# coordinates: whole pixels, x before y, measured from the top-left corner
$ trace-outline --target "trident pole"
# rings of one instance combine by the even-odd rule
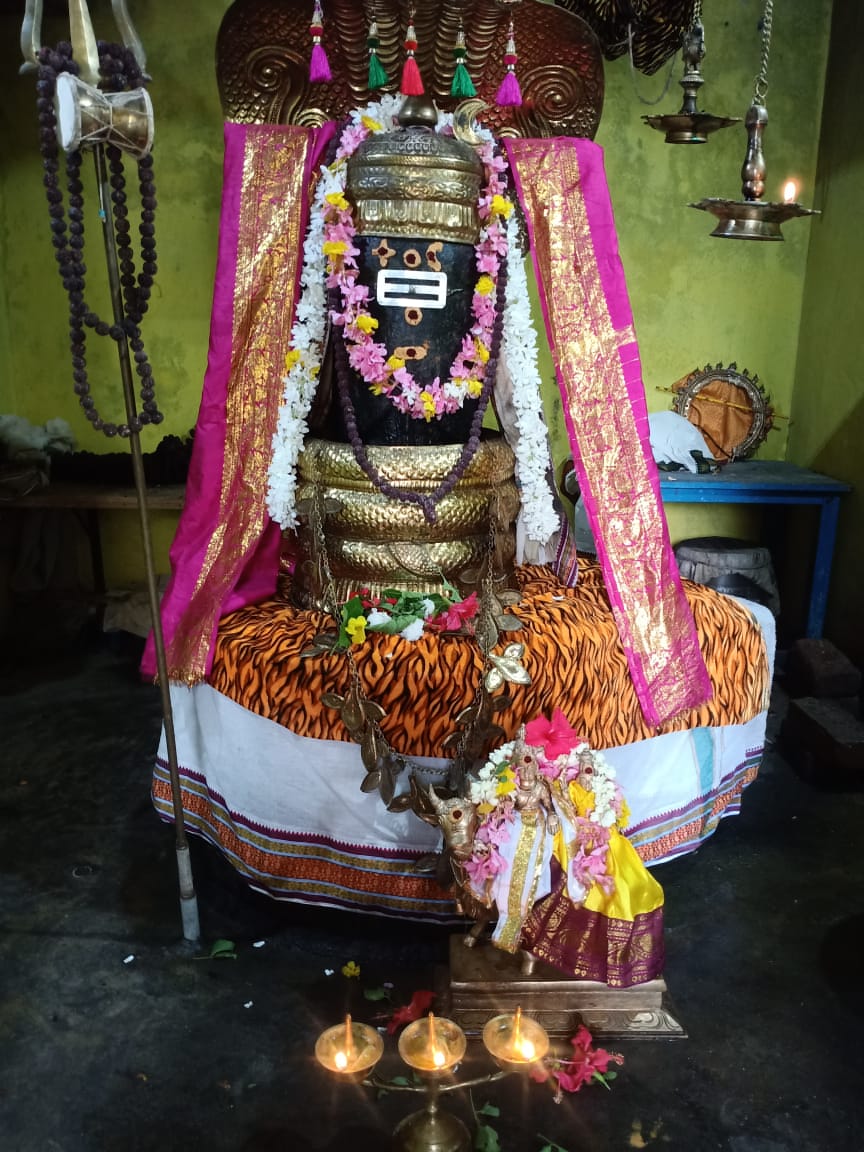
[[[148,595],[161,700],[175,824],[177,862],[183,935],[188,942],[200,939],[199,918],[184,818],[169,679],[154,559],[140,434],[136,429],[137,410],[128,340],[124,334],[117,342],[119,363],[127,420],[130,427],[129,440],[145,564]],[[94,157],[99,200],[99,215],[102,227],[111,300],[115,324],[122,327],[124,314],[118,257],[112,221],[110,184],[104,146],[98,143],[94,149]]]
[[[117,342],[120,372],[127,418],[133,475],[136,493],[161,702],[175,825],[175,842],[183,938],[194,943],[200,939],[200,925],[182,802],[182,794],[167,662],[152,544],[140,434],[137,430],[137,411],[129,345],[125,332]],[[116,240],[112,220],[110,184],[104,144],[100,142],[93,147],[99,203],[99,213],[103,234],[110,294],[115,325],[122,330],[125,317]],[[87,0],[69,0],[70,35],[74,59],[79,63],[81,79],[95,86],[99,83],[99,57]],[[35,70],[41,39],[42,0],[27,0],[20,45],[25,59],[21,72]],[[125,0],[112,0],[112,8],[125,45],[132,50],[142,69],[144,65],[143,48],[126,10]]]

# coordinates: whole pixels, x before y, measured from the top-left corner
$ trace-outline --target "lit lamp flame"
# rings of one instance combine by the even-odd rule
[[[521,1006],[517,1006],[515,1016],[512,1040],[512,1054],[515,1059],[524,1058],[533,1059],[534,1047],[529,1040],[522,1039],[522,1013]],[[526,1052],[526,1049],[531,1050]]]
[[[436,1018],[433,1013],[429,1013],[427,1019],[415,1021],[404,1030],[399,1039],[399,1051],[402,1058],[409,1066],[422,1073],[435,1074],[449,1071],[455,1067],[464,1056],[467,1044],[464,1032],[452,1021]]]
[[[341,1074],[345,1077],[361,1079],[377,1062],[383,1053],[383,1041],[376,1030],[367,1025],[354,1023],[349,1013],[342,1024],[328,1029],[320,1035],[315,1047],[315,1055],[319,1062],[330,1071]]]
[[[437,1046],[434,1025],[434,1015],[430,1012],[428,1016],[429,1043],[430,1051],[430,1057],[433,1067],[438,1068],[443,1067],[446,1058],[442,1050]]]
[[[346,1015],[344,1030],[344,1050],[338,1050],[334,1055],[334,1063],[339,1071],[345,1071],[354,1060],[354,1055],[352,1039],[352,1025],[350,1013]]]
[[[783,199],[784,203],[790,204],[796,201],[798,190],[796,182],[794,180],[790,180],[785,183],[783,190]]]
[[[539,1023],[532,1019],[523,1017],[521,1007],[517,1007],[515,1014],[498,1016],[488,1022],[483,1031],[483,1043],[500,1067],[515,1070],[543,1059],[548,1051],[549,1043],[548,1035]]]

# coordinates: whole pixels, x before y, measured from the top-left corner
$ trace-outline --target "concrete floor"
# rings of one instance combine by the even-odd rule
[[[335,1087],[311,1058],[315,1037],[348,1009],[369,1020],[383,1005],[364,999],[363,990],[391,982],[397,1002],[429,984],[446,955],[447,931],[274,903],[249,893],[215,851],[196,843],[192,849],[205,943],[193,950],[181,942],[172,831],[157,820],[149,802],[149,768],[160,726],[158,693],[137,682],[133,657],[103,645],[83,647],[51,669],[19,666],[0,683],[0,810],[5,819],[0,854],[0,1148],[5,1152],[274,1152],[389,1149],[391,1129],[416,1103],[400,1092],[377,1099],[361,1087]],[[544,1086],[509,1080],[473,1094],[476,1109],[490,1101],[502,1110],[494,1126],[502,1152],[537,1152],[550,1141],[569,1152],[650,1148],[657,1152],[821,1152],[864,1149],[864,1063],[860,923],[864,907],[863,796],[812,790],[772,750],[738,817],[726,821],[702,851],[656,870],[666,889],[668,984],[689,1039],[675,1042],[627,1041],[614,1045],[626,1058],[611,1092],[595,1085],[556,1105]],[[207,959],[216,938],[235,941],[237,959]],[[471,1108],[458,1092],[447,1102],[468,1121]],[[339,970],[350,959],[361,965],[360,979],[347,980]]]

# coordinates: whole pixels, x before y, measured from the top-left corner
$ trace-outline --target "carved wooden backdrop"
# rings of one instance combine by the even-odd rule
[[[559,7],[529,0],[510,8],[491,0],[425,0],[416,7],[415,24],[419,45],[417,56],[426,89],[445,110],[455,106],[448,93],[454,69],[453,50],[460,14],[464,22],[468,50],[467,63],[480,97],[490,106],[481,114],[484,123],[500,132],[533,137],[563,134],[593,137],[599,124],[604,92],[602,49],[597,37],[580,17]],[[370,98],[366,83],[368,60],[366,41],[371,3],[358,0],[325,0],[325,42],[334,79],[327,85],[311,85],[308,80],[310,0],[236,0],[224,17],[217,44],[217,76],[225,118],[233,121],[318,124],[341,115]],[[376,0],[375,9],[381,42],[379,57],[392,80],[384,91],[398,90],[409,5],[406,0]],[[516,26],[518,70],[524,102],[520,109],[500,109],[493,103],[502,75],[508,23],[511,12]]]

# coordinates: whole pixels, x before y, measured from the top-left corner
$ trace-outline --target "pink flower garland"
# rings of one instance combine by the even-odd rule
[[[438,376],[424,385],[413,378],[404,361],[388,353],[387,347],[372,336],[379,323],[368,313],[369,287],[360,284],[352,209],[343,192],[333,192],[325,196],[322,207],[325,228],[323,250],[327,260],[327,288],[338,288],[343,309],[331,312],[332,323],[342,327],[350,365],[359,374],[374,395],[385,395],[397,410],[427,422],[462,408],[466,397],[479,397],[482,391],[486,365],[490,356],[495,319],[498,273],[508,249],[505,223],[514,206],[506,197],[506,162],[489,141],[478,150],[485,169],[485,183],[478,202],[478,213],[483,226],[475,250],[477,278],[472,300],[473,322],[450,369],[450,379],[443,383]],[[346,161],[369,134],[369,128],[364,124],[347,126],[340,139],[336,160]]]

